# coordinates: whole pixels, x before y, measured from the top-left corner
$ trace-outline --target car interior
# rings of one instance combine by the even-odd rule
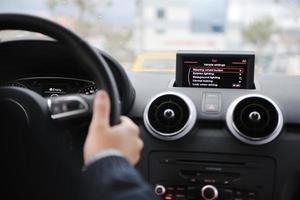
[[[300,97],[297,93],[300,82],[300,77],[285,75],[255,74],[255,51],[226,51],[180,50],[176,51],[176,70],[168,73],[142,73],[127,71],[114,55],[95,47],[90,46],[85,40],[68,29],[49,20],[34,16],[21,14],[0,14],[0,30],[22,30],[39,33],[50,37],[45,39],[13,39],[1,42],[0,49],[0,95],[1,109],[12,115],[16,127],[46,134],[52,130],[60,133],[58,142],[62,142],[75,155],[80,157],[82,148],[92,111],[92,105],[95,92],[100,89],[108,90],[112,105],[111,124],[118,124],[121,114],[130,117],[139,127],[144,146],[140,160],[136,168],[153,188],[153,192],[160,198],[166,200],[259,200],[300,199],[300,161],[298,152],[300,152],[300,111],[299,107]]]

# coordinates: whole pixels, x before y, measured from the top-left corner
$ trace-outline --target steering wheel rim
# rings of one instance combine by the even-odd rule
[[[34,32],[43,34],[52,38],[59,42],[60,42],[69,47],[71,54],[81,62],[81,66],[85,66],[85,70],[94,80],[96,85],[99,89],[103,89],[107,91],[110,97],[111,105],[111,110],[110,121],[112,126],[119,123],[121,110],[118,91],[114,77],[103,57],[97,53],[90,45],[70,30],[52,21],[31,15],[19,14],[0,14],[0,31],[5,30],[17,30]],[[50,114],[52,111],[50,105],[54,103],[66,103],[71,100],[73,103],[79,99],[79,103],[84,102],[85,109],[81,112],[77,113],[81,115],[91,112],[93,97],[75,94],[77,95],[68,95],[66,99],[65,96],[63,96],[51,99],[48,99],[48,103],[50,110]],[[71,118],[73,113],[76,117],[76,111],[67,116]]]

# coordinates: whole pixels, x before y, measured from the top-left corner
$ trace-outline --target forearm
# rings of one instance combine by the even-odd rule
[[[128,199],[153,200],[157,198],[153,193],[149,185],[145,182],[137,171],[129,164],[127,160],[120,156],[107,156],[109,157],[104,157],[88,165],[84,173],[85,175],[91,183],[91,192],[94,197],[99,197],[98,199],[112,200],[119,199]]]

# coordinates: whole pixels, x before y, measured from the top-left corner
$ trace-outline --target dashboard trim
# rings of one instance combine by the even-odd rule
[[[16,79],[16,81],[27,80],[42,79],[59,79],[68,80],[72,80],[86,82],[91,84],[95,84],[95,82],[88,80],[76,78],[60,77],[47,77],[41,76],[43,77],[36,76],[38,77],[29,77]]]

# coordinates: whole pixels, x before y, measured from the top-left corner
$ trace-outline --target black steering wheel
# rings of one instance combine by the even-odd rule
[[[84,69],[94,80],[97,88],[106,90],[110,96],[111,104],[111,125],[116,125],[119,121],[121,109],[120,106],[119,95],[115,80],[107,64],[102,56],[95,52],[95,50],[86,42],[74,33],[58,24],[48,20],[33,16],[20,14],[0,14],[0,30],[20,30],[40,33],[50,37],[68,47],[70,53],[85,67]],[[53,120],[66,120],[90,114],[92,111],[93,96],[74,94],[62,96],[46,99],[35,93],[27,89],[8,87],[2,87],[0,90],[0,102],[6,109],[11,108],[10,113],[14,112],[26,122],[31,127],[35,126],[33,118],[48,118],[49,116]],[[35,114],[38,110],[40,112],[35,115]]]
[[[71,185],[79,182],[82,163],[76,151],[75,155],[70,150],[64,137],[69,135],[65,125],[71,120],[71,124],[75,121],[86,120],[91,115],[94,96],[90,96],[78,94],[65,95],[53,98],[45,98],[35,92],[28,89],[13,87],[0,87],[0,155],[2,159],[1,166],[1,177],[5,177],[4,181],[6,185],[5,190],[11,195],[26,194],[31,197],[33,196],[38,197],[30,199],[46,199],[43,197],[54,196],[52,187],[56,188],[57,194],[69,194],[64,191],[74,191],[72,196],[76,197],[78,192],[82,190],[80,185],[76,190],[72,185],[72,190],[65,187],[71,187]],[[86,72],[95,81],[97,89],[103,89],[107,91],[110,97],[111,105],[111,110],[110,121],[112,126],[119,122],[121,110],[119,95],[115,80],[104,58],[98,53],[81,38],[69,30],[51,21],[34,16],[17,14],[0,14],[0,30],[22,30],[40,33],[54,39],[58,42],[66,46],[73,58],[78,60]],[[12,60],[15,52],[5,52],[11,55]],[[62,195],[60,199],[65,199],[66,195]],[[2,49],[0,43],[0,58]],[[5,76],[10,76],[13,74],[5,74]],[[12,190],[17,192],[8,192]]]

